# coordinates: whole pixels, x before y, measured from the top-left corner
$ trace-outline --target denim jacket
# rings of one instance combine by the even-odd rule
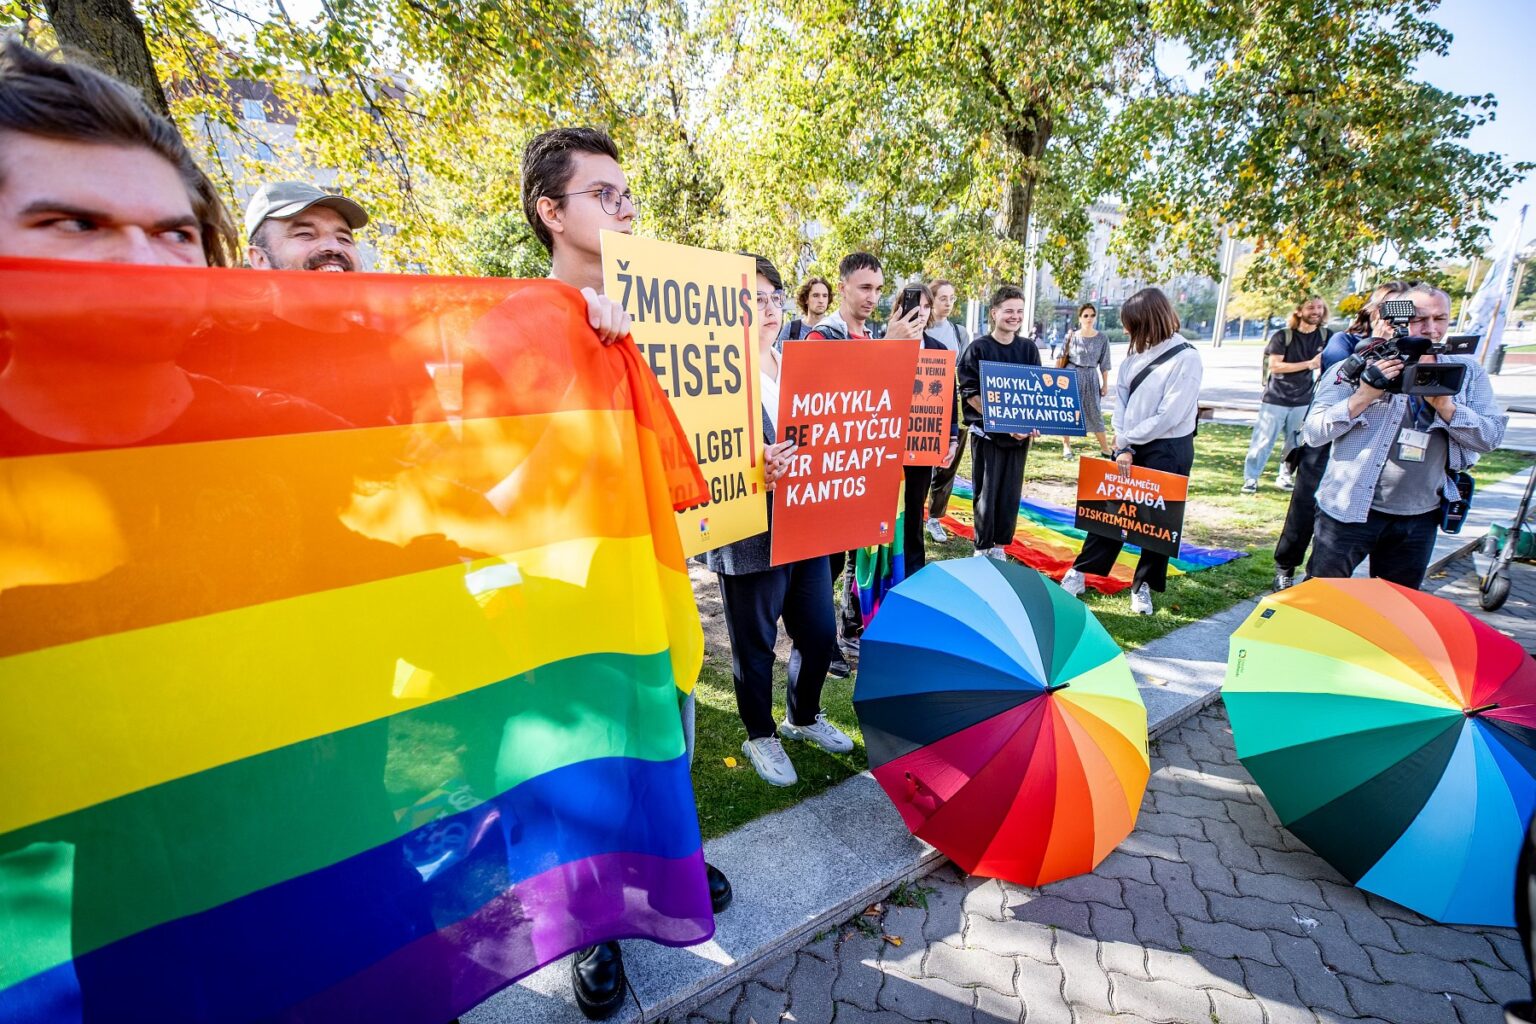
[[[1313,446],[1332,443],[1330,463],[1317,491],[1317,506],[1337,521],[1359,523],[1367,520],[1374,497],[1376,486],[1402,422],[1409,397],[1392,393],[1366,407],[1359,416],[1351,417],[1347,405],[1356,388],[1336,377],[1319,385],[1300,433],[1302,444]],[[1480,453],[1492,451],[1502,442],[1507,420],[1496,404],[1486,372],[1473,359],[1448,355],[1440,361],[1463,363],[1468,369],[1461,389],[1454,398],[1455,410],[1449,423],[1437,416],[1428,430],[1443,430],[1448,436],[1447,476],[1444,493],[1457,493],[1452,474],[1475,465]]]

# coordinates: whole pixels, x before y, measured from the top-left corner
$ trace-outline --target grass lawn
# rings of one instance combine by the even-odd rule
[[[1131,615],[1128,591],[1111,597],[1090,591],[1084,596],[1090,608],[1124,650],[1137,648],[1180,627],[1211,616],[1244,599],[1266,592],[1273,582],[1273,548],[1291,496],[1273,485],[1278,445],[1257,495],[1239,494],[1250,431],[1246,426],[1201,424],[1186,516],[1186,535],[1194,544],[1247,550],[1250,556],[1209,570],[1171,578],[1153,616]],[[783,790],[762,783],[739,749],[746,736],[736,712],[728,650],[709,649],[699,683],[697,746],[693,776],[704,837],[716,837],[764,814],[790,806],[865,769],[867,760],[852,705],[853,679],[828,679],[822,703],[828,718],[856,740],[853,753],[835,757],[803,743],[785,743],[801,781]],[[1024,494],[1070,507],[1075,495],[1077,463],[1060,458],[1060,441],[1046,439],[1036,445],[1027,463]],[[1531,456],[1502,450],[1485,456],[1474,473],[1482,488],[1532,463]],[[928,560],[971,556],[971,543],[954,538],[946,544],[927,543]],[[784,669],[779,665],[775,719],[783,719]],[[1091,454],[1094,443],[1077,440],[1076,451]],[[970,477],[969,452],[960,474]]]

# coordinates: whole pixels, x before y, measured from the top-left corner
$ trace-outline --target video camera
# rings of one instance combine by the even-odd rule
[[[1422,356],[1429,355],[1463,354],[1475,350],[1477,336],[1455,336],[1438,345],[1426,337],[1409,335],[1408,325],[1416,315],[1415,304],[1409,300],[1387,300],[1381,303],[1378,315],[1393,326],[1393,337],[1382,339],[1368,339],[1351,355],[1339,363],[1338,378],[1357,387],[1361,382],[1385,392],[1428,397],[1455,395],[1460,391],[1466,372],[1465,364],[1450,362],[1421,363]],[[1394,358],[1401,359],[1405,365],[1399,377],[1388,379],[1375,364]]]

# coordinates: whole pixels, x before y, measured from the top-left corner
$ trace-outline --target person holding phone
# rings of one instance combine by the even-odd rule
[[[949,444],[941,467],[925,466],[904,466],[903,548],[906,577],[913,574],[926,565],[924,507],[936,471],[951,469],[958,458],[960,438],[958,407],[951,419]],[[926,285],[908,285],[903,292],[900,311],[903,316],[909,313],[913,297],[926,322],[930,319],[934,295]],[[922,337],[922,349],[944,352],[949,347],[926,330]]]
[[[826,719],[820,705],[821,692],[837,649],[830,566],[827,557],[819,556],[780,566],[771,565],[772,504],[769,498],[767,531],[707,552],[707,566],[717,574],[732,655],[732,673],[739,714],[748,733],[741,750],[763,780],[773,786],[791,786],[798,779],[780,738],[807,741],[831,753],[850,753],[853,740]],[[757,267],[756,285],[765,479],[770,493],[788,471],[797,446],[793,441],[778,441],[780,353],[775,346],[780,333],[785,294],[779,273],[768,259],[754,255]],[[789,663],[786,718],[775,727],[773,705],[775,646],[781,617],[792,645]]]
[[[1003,548],[1014,539],[1025,468],[1030,444],[1040,433],[989,433],[984,431],[979,362],[986,361],[1041,366],[1041,358],[1036,342],[1020,335],[1024,317],[1024,295],[1020,288],[1006,284],[995,291],[990,304],[991,332],[972,341],[957,362],[957,388],[962,400],[962,412],[972,443],[974,510],[974,555],[1006,560]]]
[[[1121,308],[1121,321],[1130,338],[1130,355],[1120,366],[1116,387],[1117,406],[1114,455],[1123,476],[1129,476],[1132,465],[1188,476],[1193,464],[1196,425],[1203,366],[1198,351],[1179,334],[1180,321],[1166,295],[1154,287],[1133,294]],[[1086,588],[1085,574],[1108,575],[1125,542],[1089,533],[1078,557],[1061,582],[1062,589],[1076,597]],[[1130,601],[1133,614],[1153,615],[1152,591],[1162,592],[1166,586],[1169,556],[1142,550],[1135,572]]]
[[[884,289],[883,268],[878,258],[867,252],[854,252],[844,257],[839,264],[839,307],[820,321],[806,336],[806,340],[820,341],[869,340],[873,338],[871,319]],[[858,657],[863,618],[857,594],[856,552],[840,552],[829,556],[832,577],[843,599],[839,620],[839,658],[834,662],[833,673],[841,677],[849,674]],[[901,318],[892,317],[886,337],[890,339],[919,339],[923,330],[920,308],[914,308]]]

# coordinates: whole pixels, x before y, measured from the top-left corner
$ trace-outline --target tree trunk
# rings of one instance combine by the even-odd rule
[[[1003,198],[1003,234],[1007,238],[1027,247],[1033,201],[1044,154],[1052,132],[1051,118],[1041,110],[1027,111],[1024,119],[1028,124],[1010,127],[1004,131],[1005,143],[1018,159],[1019,166],[1018,173],[1007,183]]]
[[[44,0],[50,22],[67,56],[73,59],[81,59],[140,91],[153,110],[167,117],[171,115],[165,94],[154,68],[142,24],[133,8],[131,0]]]

